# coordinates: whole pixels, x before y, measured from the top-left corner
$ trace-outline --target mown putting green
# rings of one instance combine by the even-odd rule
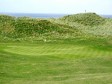
[[[81,57],[79,56],[86,57],[93,57],[91,56],[96,57],[103,56],[107,56],[111,54],[112,54],[111,52],[107,51],[103,52],[105,51],[97,50],[84,46],[80,46],[67,44],[54,44],[56,45],[52,44],[47,44],[47,45],[45,44],[41,44],[43,45],[29,46],[14,46],[16,45],[12,46],[7,46],[7,48],[3,50],[10,53],[20,54],[18,55],[24,55],[35,56],[50,55],[60,57],[64,56],[63,57],[65,58],[70,56],[68,55],[72,55],[74,57]]]
[[[110,51],[105,50],[101,50],[86,46],[71,44],[58,43],[58,44],[54,43],[50,43],[30,44],[25,44],[21,43],[11,44],[4,43],[0,45],[0,68],[1,66],[0,73],[0,84],[111,84],[112,82],[112,66],[111,68],[112,62],[112,52]]]

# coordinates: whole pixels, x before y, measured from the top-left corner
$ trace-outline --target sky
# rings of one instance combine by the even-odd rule
[[[86,12],[94,12],[98,14],[111,14],[112,16],[112,0],[0,0],[0,12],[13,13],[49,13],[64,14],[72,14],[81,13],[85,12],[86,9]]]

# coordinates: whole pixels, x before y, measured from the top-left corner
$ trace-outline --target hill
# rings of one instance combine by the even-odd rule
[[[76,22],[84,25],[88,25],[91,26],[103,24],[105,23],[105,19],[104,18],[100,16],[95,13],[79,13],[81,14],[68,15],[61,18],[60,19],[64,21],[72,22]]]
[[[77,14],[65,16],[61,18],[55,19],[41,19],[37,18],[23,17],[19,17],[17,18],[12,16],[4,15],[0,15],[0,41],[5,41],[10,40],[10,41],[14,40],[14,41],[19,39],[19,41],[23,40],[27,41],[31,40],[32,41],[37,40],[35,41],[46,39],[64,39],[71,38],[69,39],[79,38],[83,39],[90,38],[99,38],[106,37],[110,38],[111,35],[112,37],[112,31],[111,24],[112,20],[111,19],[107,19],[100,16],[95,13],[80,13],[82,14]]]
[[[56,23],[51,22],[45,19],[37,19],[36,17],[36,19],[28,17],[22,17],[16,18],[11,16],[5,15],[0,15],[0,32],[1,30],[0,35],[1,39],[12,39],[23,38],[21,39],[25,38],[24,39],[31,37],[29,38],[34,38],[39,39],[44,37],[45,38],[64,38],[65,36],[65,39],[68,35],[68,37],[71,36],[72,38],[71,34],[73,34],[75,36],[80,34],[80,31],[77,29],[67,25]]]

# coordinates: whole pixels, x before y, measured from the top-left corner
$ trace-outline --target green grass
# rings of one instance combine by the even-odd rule
[[[74,36],[80,33],[80,31],[76,29],[71,27],[71,26],[54,23],[44,19],[38,19],[26,17],[20,17],[16,18],[11,16],[5,15],[0,15],[0,37],[2,41],[4,38],[11,39],[11,40],[14,39],[14,40],[19,38],[23,38],[24,39],[29,37],[30,38],[39,38],[43,36],[48,38],[54,36],[53,38],[56,37],[62,36],[67,34],[68,35],[70,36],[72,33]],[[62,38],[64,38],[63,36]]]
[[[60,20],[62,20],[66,22],[66,21],[69,22],[73,22],[80,23],[80,24],[92,26],[104,24],[105,23],[105,19],[104,18],[100,16],[95,13],[79,13],[81,14],[76,14],[64,16],[65,17],[60,18]]]
[[[0,68],[1,66],[0,73],[0,84],[75,84],[101,84],[111,84],[112,82],[112,66],[111,68],[112,63],[111,58],[112,60],[112,54],[111,50],[101,49],[95,48],[85,45],[79,45],[75,43],[70,43],[69,41],[69,45],[67,42],[62,42],[57,43],[42,43],[32,44],[26,43],[28,44],[20,43],[1,43],[0,46]]]
[[[79,14],[66,16],[60,19],[35,19],[27,17],[23,17],[17,18],[10,16],[4,15],[0,15],[0,84],[112,84],[112,29],[112,19],[109,19],[103,18],[99,16],[94,13],[87,13],[85,14]]]

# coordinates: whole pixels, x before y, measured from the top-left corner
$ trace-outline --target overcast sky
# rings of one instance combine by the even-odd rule
[[[112,0],[0,0],[0,12],[21,13],[51,13],[66,14],[72,14],[85,12],[85,10],[88,12],[96,12],[98,14],[112,14]]]

